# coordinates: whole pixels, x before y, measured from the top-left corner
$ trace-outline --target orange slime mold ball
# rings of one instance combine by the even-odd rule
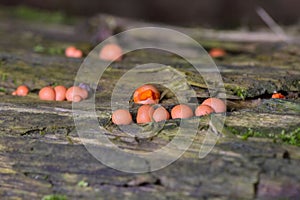
[[[134,98],[134,102],[138,104],[157,104],[159,101],[160,97],[160,93],[157,89],[157,88],[152,85],[143,85],[135,90],[133,97]]]
[[[206,99],[205,101],[203,101],[202,105],[206,105],[211,107],[216,113],[219,113],[226,112],[226,105],[223,100],[216,98],[210,98]]]
[[[222,57],[226,55],[226,53],[223,49],[219,48],[214,48],[209,51],[209,55],[214,58]]]
[[[123,52],[121,48],[121,47],[116,44],[106,44],[101,50],[99,55],[100,59],[108,61],[121,61]]]
[[[16,91],[13,92],[12,95],[22,96],[26,96],[29,92],[29,90],[27,86],[23,85],[19,86],[16,90]]]
[[[50,86],[49,86],[42,88],[39,92],[39,97],[41,100],[54,101],[55,99],[55,90]]]
[[[69,47],[65,49],[65,55],[66,57],[81,58],[83,54],[82,51],[73,46],[69,46]]]
[[[88,96],[88,92],[84,89],[81,88],[77,86],[73,86],[69,88],[66,93],[66,98],[68,101],[72,101],[77,102],[81,101],[82,99],[86,99]],[[79,97],[81,98],[79,101]]]
[[[160,107],[158,108],[154,111],[153,116],[154,121],[158,122],[168,120],[170,119],[170,115],[168,111],[163,107]]]
[[[132,117],[129,111],[128,110],[120,109],[115,111],[114,111],[112,115],[112,121],[114,124],[121,125],[129,125],[132,121]]]
[[[283,99],[286,97],[280,93],[274,93],[271,98],[276,98]]]
[[[152,106],[148,105],[142,105],[138,110],[137,115],[137,119],[136,117],[137,123],[147,123],[152,121],[152,116],[154,112],[154,110]]]
[[[58,86],[57,86],[54,88],[55,92],[55,100],[58,101],[64,101],[66,98],[66,91],[67,91],[66,87],[65,87],[61,85],[60,85]]]
[[[172,108],[171,113],[171,115],[173,119],[180,118],[189,118],[193,116],[193,112],[191,108],[189,106],[182,104],[178,105],[176,105],[176,106]]]
[[[214,111],[210,106],[206,105],[200,105],[196,108],[195,112],[195,116],[201,116],[210,114],[214,112]]]

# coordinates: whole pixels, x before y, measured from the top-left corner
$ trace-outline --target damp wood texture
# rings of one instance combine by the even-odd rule
[[[213,48],[223,48],[227,54],[223,57],[214,59],[222,76],[227,98],[227,110],[224,129],[218,131],[221,136],[211,153],[199,160],[198,153],[211,117],[194,118],[186,120],[199,120],[198,131],[191,146],[182,157],[170,165],[158,171],[139,174],[133,174],[117,171],[104,165],[93,157],[86,149],[77,133],[73,118],[72,106],[70,102],[50,102],[38,100],[38,89],[48,85],[64,85],[70,88],[74,83],[74,79],[83,59],[68,58],[64,57],[64,49],[73,44],[87,55],[99,39],[101,32],[114,33],[133,27],[140,27],[147,24],[105,15],[97,16],[87,19],[72,19],[60,20],[47,14],[49,21],[33,20],[24,13],[10,12],[0,9],[0,179],[0,199],[70,199],[234,199],[297,199],[300,195],[300,52],[296,37],[290,42],[282,41],[266,29],[261,38],[258,33],[251,33],[235,31],[222,31],[171,27],[188,34],[201,44],[208,51]],[[201,75],[192,70],[190,64],[178,56],[165,52],[149,50],[131,52],[120,62],[113,63],[103,75],[97,86],[95,93],[95,102],[96,114],[100,124],[108,130],[107,137],[114,143],[125,149],[149,152],[168,144],[177,133],[179,120],[168,120],[163,130],[153,137],[139,140],[124,133],[111,123],[110,99],[112,91],[118,80],[128,69],[143,63],[161,63],[177,69],[195,91],[197,99],[200,103],[211,95]],[[160,90],[165,94],[161,102],[168,110],[178,102],[172,93],[161,86]],[[25,97],[12,96],[11,92],[20,84],[27,84],[31,93]],[[287,99],[270,99],[275,90],[285,95]],[[130,111],[136,116],[137,106],[130,102]],[[103,151],[109,151],[111,147],[106,145],[96,147]],[[289,27],[291,37],[297,35],[296,29]],[[150,75],[160,73],[150,68],[146,73]],[[154,124],[144,124],[141,129],[149,129]],[[146,39],[154,39],[156,35],[149,35]]]

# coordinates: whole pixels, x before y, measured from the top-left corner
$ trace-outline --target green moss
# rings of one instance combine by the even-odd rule
[[[51,55],[62,55],[64,53],[64,49],[60,47],[52,47],[48,48],[48,53]]]
[[[7,90],[5,88],[1,87],[0,88],[0,92],[1,92],[5,93]]]
[[[50,194],[52,195],[47,195],[42,198],[42,200],[67,200],[67,197],[64,195]]]
[[[224,85],[226,90],[229,91],[231,91],[232,94],[237,96],[241,98],[243,100],[244,100],[248,97],[250,96],[248,92],[247,88],[243,87],[238,86],[240,85],[232,84],[227,84],[225,83]]]
[[[64,48],[60,47],[49,47],[47,48],[39,44],[35,46],[34,46],[33,50],[35,51],[33,52],[40,53],[45,53],[51,55],[63,55],[64,51]]]
[[[12,12],[11,12],[15,17],[20,18],[27,20],[41,22],[51,23],[62,24],[66,24],[71,23],[74,21],[69,17],[67,17],[64,13],[59,11],[51,12],[38,9],[31,8],[24,6],[19,6],[17,7],[12,9]]]
[[[33,52],[40,53],[46,52],[45,51],[45,47],[39,44],[35,46],[34,46],[33,50],[35,51]]]
[[[236,87],[235,93],[236,95],[240,97],[240,98],[244,100],[247,96],[247,91],[243,88],[238,87],[237,89]]]
[[[247,139],[252,137],[263,138],[267,138],[272,139],[274,142],[279,143],[283,143],[298,146],[300,146],[300,127],[293,129],[289,131],[285,130],[282,130],[281,133],[277,134],[273,132],[258,131],[251,128],[249,128],[245,131],[240,131],[232,127],[227,127],[232,133],[236,135],[240,135],[243,140],[247,140]]]
[[[246,140],[250,137],[264,137],[265,135],[264,133],[257,131],[254,130],[250,128],[248,128],[248,130],[241,135],[242,137],[242,139]]]
[[[83,180],[80,181],[79,182],[78,181],[77,186],[82,187],[88,187],[89,184],[87,184],[89,183]]]
[[[1,76],[1,81],[4,82],[7,80],[7,74],[6,73],[2,73]],[[1,68],[1,64],[0,66]]]
[[[66,140],[67,140],[69,144],[74,144],[73,140],[70,138],[72,137],[66,136]]]
[[[41,131],[40,129],[39,134],[43,136],[43,135],[47,134],[46,133],[45,129],[42,130]]]
[[[235,135],[238,135],[239,133],[239,132],[236,128],[230,127],[226,127],[227,129],[228,130]]]
[[[300,127],[296,129],[288,133],[287,133],[283,130],[279,136],[279,139],[284,143],[290,144],[293,145],[300,146]]]

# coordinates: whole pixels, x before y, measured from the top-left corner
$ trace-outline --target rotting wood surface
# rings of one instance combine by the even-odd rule
[[[1,199],[41,199],[44,195],[55,194],[65,195],[69,199],[271,199],[297,199],[300,195],[300,155],[299,146],[286,144],[280,140],[280,134],[297,133],[299,142],[300,114],[299,116],[300,66],[299,47],[280,43],[242,43],[224,42],[201,39],[200,42],[207,48],[218,46],[228,51],[228,55],[222,59],[216,60],[223,78],[228,99],[228,111],[222,137],[211,153],[203,159],[198,158],[199,148],[204,136],[201,130],[208,126],[208,118],[200,118],[199,131],[188,151],[178,160],[169,166],[158,171],[144,174],[132,174],[120,172],[103,165],[86,150],[76,132],[72,114],[72,105],[67,102],[45,102],[38,100],[37,92],[41,87],[52,84],[72,85],[82,59],[69,59],[58,53],[50,54],[48,50],[37,54],[33,48],[41,44],[47,49],[63,48],[71,44],[76,44],[88,53],[89,45],[84,39],[76,37],[71,26],[53,24],[45,25],[10,18],[0,20],[0,78],[0,193]],[[113,64],[100,81],[96,95],[96,108],[99,121],[113,132],[107,137],[123,148],[150,151],[166,144],[171,140],[178,125],[177,120],[171,120],[166,123],[167,128],[155,137],[147,140],[139,141],[123,133],[110,123],[110,95],[116,81],[129,68],[138,64],[150,62],[159,62],[175,67],[184,74],[195,90],[199,101],[209,96],[202,77],[190,71],[187,63],[173,54],[150,52],[134,52],[126,56],[122,62]],[[31,89],[31,94],[26,97],[16,97],[9,95],[19,84],[27,84]],[[269,98],[274,90],[285,92],[288,100],[275,100]],[[169,108],[176,103],[171,94],[161,103]],[[253,137],[243,140],[243,136],[252,132],[257,133],[257,137]],[[98,146],[103,151],[109,150],[110,146]],[[235,133],[234,137],[226,137],[228,132]],[[81,180],[89,184],[84,186],[80,185]],[[134,105],[131,111],[136,112]]]

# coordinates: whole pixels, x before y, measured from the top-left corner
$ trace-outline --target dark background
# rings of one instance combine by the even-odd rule
[[[139,0],[56,0],[0,0],[0,4],[13,6],[18,5],[26,5],[49,10],[62,11],[68,14],[89,16],[93,16],[97,13],[104,13],[156,22],[160,22],[184,26],[201,26],[215,28],[232,28],[241,26],[250,27],[264,24],[258,16],[255,10],[258,5],[264,8],[275,20],[279,24],[284,25],[299,24],[300,14],[300,0],[265,0],[261,1],[257,0],[174,0],[153,0],[149,1]]]

